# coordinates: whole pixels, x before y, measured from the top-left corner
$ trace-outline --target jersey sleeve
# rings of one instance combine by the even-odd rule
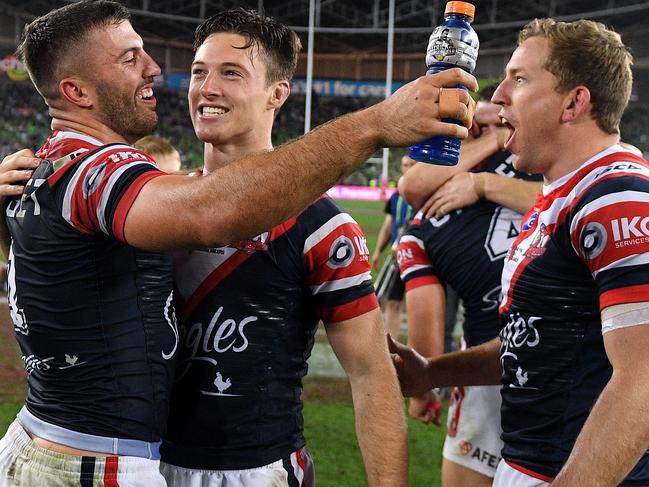
[[[426,252],[424,244],[420,225],[411,225],[399,241],[397,256],[401,278],[405,285],[406,292],[421,286],[440,283],[440,279],[437,277],[431,261]]]
[[[640,174],[624,174],[606,178],[586,190],[570,213],[568,219],[571,244],[574,250],[587,267],[594,278],[599,295],[600,309],[620,304],[649,301],[649,170],[643,169]]]
[[[91,235],[102,233],[124,241],[124,226],[127,214],[143,186],[151,179],[166,174],[159,170],[149,155],[129,146],[116,146],[112,145],[102,149],[92,154],[82,161],[63,185],[62,213],[65,220],[80,232]]]
[[[320,319],[328,323],[343,321],[357,317],[378,307],[378,303],[371,280],[370,254],[365,237],[361,229],[351,216],[337,209],[333,214],[329,212],[320,212],[323,218],[320,225],[304,240],[303,257],[307,271],[306,281],[313,296]],[[335,205],[324,198],[314,206]]]

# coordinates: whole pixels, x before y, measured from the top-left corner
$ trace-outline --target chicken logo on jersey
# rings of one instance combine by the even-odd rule
[[[226,378],[224,381],[221,373],[217,371],[216,373],[216,377],[214,381],[214,384],[218,390],[220,394],[223,394],[225,390],[226,390],[232,386],[230,378]]]
[[[69,356],[71,355],[65,354],[65,361],[70,365],[74,365],[77,363],[78,359],[79,358],[75,355]]]

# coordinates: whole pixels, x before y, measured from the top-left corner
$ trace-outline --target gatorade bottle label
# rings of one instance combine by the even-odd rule
[[[478,54],[478,46],[473,46],[463,41],[462,36],[466,37],[467,33],[465,29],[441,25],[434,30],[430,37],[427,51],[426,64],[429,66],[439,63],[446,63],[458,66],[470,72],[474,70]]]

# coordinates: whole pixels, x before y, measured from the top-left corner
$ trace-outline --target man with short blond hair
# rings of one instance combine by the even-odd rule
[[[583,20],[567,23],[546,19],[533,21],[521,31],[519,45],[507,66],[505,78],[491,100],[501,106],[500,115],[509,131],[505,147],[516,155],[515,167],[522,171],[544,173],[544,189],[524,218],[521,230],[505,260],[502,283],[500,338],[462,353],[426,360],[400,344],[392,343],[404,393],[419,393],[433,385],[502,383],[503,458],[493,483],[497,487],[580,487],[628,485],[649,485],[649,423],[645,420],[649,394],[649,363],[646,352],[649,342],[649,231],[646,216],[649,212],[649,163],[619,145],[619,122],[630,95],[632,57],[618,35],[599,23]]]
[[[162,137],[153,135],[149,135],[141,138],[133,146],[152,156],[158,166],[159,169],[167,173],[177,173],[181,168],[181,160],[178,151],[170,144],[168,140]]]

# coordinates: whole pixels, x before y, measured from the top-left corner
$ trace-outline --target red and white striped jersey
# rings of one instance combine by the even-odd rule
[[[509,462],[545,476],[554,477],[567,458],[590,410],[610,377],[611,367],[604,350],[601,328],[600,311],[609,306],[626,303],[649,301],[649,163],[617,146],[613,146],[588,160],[577,170],[546,186],[524,219],[521,231],[506,258],[502,280],[503,297],[500,306],[503,323],[501,357],[503,369],[503,439],[505,443],[503,457]],[[649,464],[645,456],[627,480],[649,483]]]
[[[162,451],[163,461],[187,468],[226,470],[258,467],[285,457],[304,446],[301,391],[318,321],[337,322],[352,319],[378,307],[370,277],[370,253],[360,227],[329,198],[321,198],[296,217],[254,238],[231,246],[180,253],[176,256],[174,270],[180,305],[181,339],[178,375],[172,394],[170,421]]]
[[[139,445],[133,456],[155,456],[166,419],[168,392],[173,371],[177,334],[172,300],[171,259],[166,255],[138,250],[124,242],[124,220],[140,189],[151,179],[164,174],[158,170],[149,156],[130,146],[120,144],[102,145],[99,141],[82,134],[55,131],[37,155],[46,159],[34,172],[21,198],[10,202],[6,212],[12,243],[8,274],[10,311],[28,374],[29,389],[27,407],[33,418],[43,422],[41,436],[60,443],[56,426],[84,434],[62,442],[77,448],[96,451],[88,435],[107,439],[112,449],[120,438]]]

